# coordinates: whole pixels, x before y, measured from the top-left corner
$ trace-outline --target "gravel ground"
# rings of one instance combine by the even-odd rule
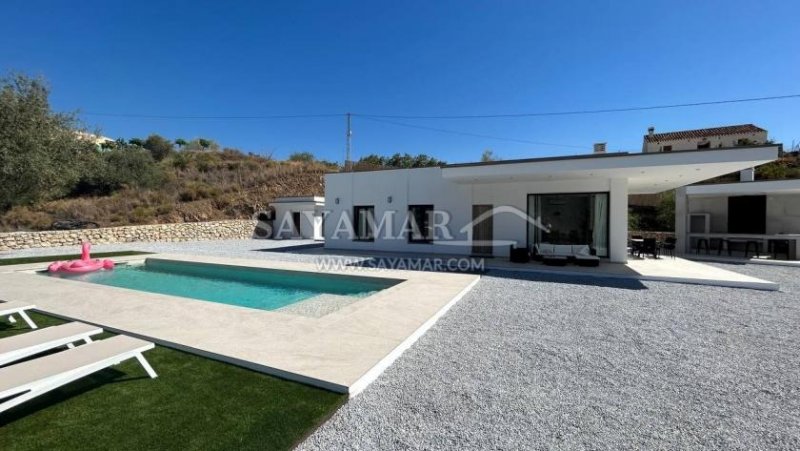
[[[300,446],[302,450],[367,449],[800,449],[800,268],[771,266],[713,264],[720,267],[781,283],[780,293],[665,283],[491,272],[379,378]],[[314,261],[313,254],[254,252],[289,245],[309,245],[310,241],[234,241],[126,244],[95,246],[95,251],[140,250],[302,261]],[[4,257],[77,252],[73,249],[39,249],[0,254]]]
[[[349,402],[299,448],[305,450],[366,449],[800,449],[800,268],[720,265],[725,268],[780,282],[782,293],[651,282],[645,283],[499,273],[483,278],[479,284],[363,393]]]

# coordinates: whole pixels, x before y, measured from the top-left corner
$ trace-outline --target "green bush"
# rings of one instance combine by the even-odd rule
[[[93,142],[80,136],[76,131],[81,127],[74,114],[56,113],[51,110],[49,103],[49,90],[43,80],[20,75],[12,75],[0,80],[0,212],[16,205],[27,205],[46,200],[59,198],[69,193],[80,177],[80,166],[85,154],[95,154],[97,150]]]
[[[175,151],[173,145],[173,144],[165,138],[156,134],[152,134],[143,142],[143,147],[149,151],[155,161],[161,161]]]
[[[289,161],[302,162],[310,163],[315,161],[315,157],[312,153],[308,152],[295,152],[290,154],[288,158]]]
[[[141,148],[129,146],[124,148],[117,148],[101,153],[95,158],[87,162],[83,169],[83,174],[72,193],[76,195],[107,195],[126,187],[150,188],[158,186],[164,179],[161,168],[154,161],[149,150]]]

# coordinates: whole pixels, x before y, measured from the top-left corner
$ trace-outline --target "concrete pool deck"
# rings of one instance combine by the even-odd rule
[[[277,376],[352,395],[359,393],[429,328],[479,280],[479,276],[472,274],[382,270],[355,268],[321,271],[316,264],[294,262],[164,254],[120,257],[114,261],[141,261],[147,258],[158,258],[236,266],[356,276],[403,279],[398,284],[318,318],[277,311],[266,311],[56,278],[47,278],[31,272],[47,268],[45,263],[0,267],[0,300],[29,302],[38,306],[37,310],[60,317],[99,325],[109,330],[146,338],[162,345],[184,350]]]
[[[572,264],[565,266],[548,266],[538,262],[520,264],[501,259],[487,261],[486,265],[487,269],[520,271],[579,276],[631,279],[642,281],[668,282],[736,288],[744,288],[769,291],[776,291],[781,288],[777,283],[683,258],[661,257],[657,259],[647,258],[629,258],[626,264],[618,263],[603,262],[597,267],[582,267]]]
[[[613,263],[603,259],[598,267],[583,267],[573,264],[562,266],[549,266],[540,262],[514,263],[503,257],[483,259],[485,268],[490,275],[493,270],[522,272],[529,273],[558,274],[568,276],[622,279],[645,281],[667,282],[737,288],[744,288],[769,291],[777,291],[781,288],[778,283],[727,270],[710,265],[678,257],[661,256],[659,259],[630,257],[626,263]],[[317,248],[297,251],[298,254],[346,258],[350,257],[378,263],[382,260],[396,261],[406,259],[438,259],[444,261],[460,259],[464,256],[449,254],[425,254],[372,251],[368,252]]]

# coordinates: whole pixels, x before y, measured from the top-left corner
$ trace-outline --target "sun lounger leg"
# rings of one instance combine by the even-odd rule
[[[85,336],[87,337],[81,339],[85,344],[89,344],[93,342],[93,341],[90,336]],[[72,349],[75,348],[75,344],[73,343],[69,343],[66,345],[68,349]]]
[[[25,311],[20,311],[19,314],[28,325],[31,329],[37,329],[38,327],[31,319],[27,314]]]
[[[156,372],[153,369],[143,355],[141,353],[137,355],[136,354],[136,358],[151,378],[156,378],[157,376]]]

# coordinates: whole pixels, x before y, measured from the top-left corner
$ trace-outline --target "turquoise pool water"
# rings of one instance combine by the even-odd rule
[[[49,275],[85,282],[190,298],[201,300],[264,310],[273,310],[323,294],[364,297],[401,282],[394,279],[356,277],[304,272],[241,267],[152,259],[147,259],[143,265],[118,265],[114,270],[78,275]]]

